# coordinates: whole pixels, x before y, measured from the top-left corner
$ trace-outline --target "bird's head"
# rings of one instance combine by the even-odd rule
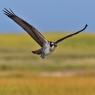
[[[53,43],[55,42],[50,42],[50,49],[53,50],[57,47],[57,44]]]

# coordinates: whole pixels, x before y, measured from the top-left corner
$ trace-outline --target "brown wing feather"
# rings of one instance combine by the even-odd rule
[[[84,28],[76,32],[66,36],[56,41],[55,40],[55,44],[57,44],[62,41],[66,39],[79,33],[86,29],[88,25],[86,24]]]
[[[43,46],[46,41],[45,37],[35,28],[31,25],[22,19],[15,15],[13,11],[10,9],[10,11],[5,8],[4,10],[3,10],[5,15],[6,15],[14,21],[26,31],[42,48]]]

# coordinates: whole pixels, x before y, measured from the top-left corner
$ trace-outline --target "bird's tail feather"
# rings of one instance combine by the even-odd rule
[[[40,55],[41,53],[41,49],[39,49],[31,52],[34,54],[36,54]]]

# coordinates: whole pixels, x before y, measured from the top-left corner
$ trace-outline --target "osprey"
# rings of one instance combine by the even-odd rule
[[[7,10],[5,7],[4,10],[3,9],[5,15],[6,15],[20,26],[35,40],[41,47],[40,49],[33,51],[31,52],[33,53],[41,56],[41,58],[45,58],[45,56],[47,56],[49,54],[57,47],[58,43],[59,43],[64,40],[81,32],[86,29],[88,25],[86,24],[84,28],[74,33],[68,35],[55,41],[48,41],[37,29],[22,19],[16,15],[15,14],[11,9]]]

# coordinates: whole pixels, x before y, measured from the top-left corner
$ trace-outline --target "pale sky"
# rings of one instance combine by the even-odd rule
[[[24,30],[21,28],[6,16],[3,13],[3,8],[11,8],[15,13],[15,14],[19,16],[30,23],[30,24],[35,26],[39,31],[64,31],[62,32],[71,31],[76,31],[82,28],[86,24],[88,24],[89,25],[86,31],[93,32],[95,31],[95,0],[1,0],[0,3],[0,32],[21,32]]]

